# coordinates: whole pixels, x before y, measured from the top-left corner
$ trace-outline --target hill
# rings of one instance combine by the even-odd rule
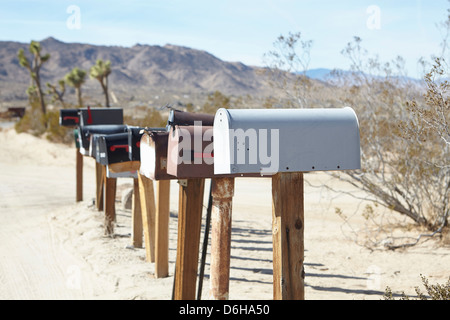
[[[171,93],[192,98],[196,95],[203,95],[218,90],[228,95],[240,96],[261,94],[267,91],[267,85],[259,72],[260,68],[248,66],[238,62],[225,62],[207,52],[190,48],[172,45],[156,46],[136,44],[132,47],[108,46],[102,46],[79,43],[66,43],[50,37],[41,41],[42,52],[51,54],[50,60],[42,66],[41,73],[43,83],[48,82],[55,83],[74,67],[79,67],[87,71],[93,65],[97,59],[110,60],[112,64],[112,73],[109,78],[110,87],[119,101],[146,101],[160,98],[163,93]],[[22,101],[27,99],[25,92],[30,82],[28,71],[19,65],[17,53],[20,48],[24,48],[26,53],[30,56],[27,43],[0,41],[0,93],[2,102]],[[101,92],[98,82],[90,79],[85,83],[84,94],[101,100]]]

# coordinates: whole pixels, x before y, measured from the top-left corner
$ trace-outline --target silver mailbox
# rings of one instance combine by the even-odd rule
[[[360,146],[359,125],[357,117],[353,109],[346,107],[337,109],[220,109],[216,112],[213,129],[214,143],[214,174],[220,174],[259,173],[263,175],[269,175],[279,172],[300,172],[360,169]]]

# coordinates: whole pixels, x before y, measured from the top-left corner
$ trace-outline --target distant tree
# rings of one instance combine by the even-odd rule
[[[54,85],[48,82],[47,81],[46,85],[49,89],[48,88],[47,94],[51,94],[52,96],[52,102],[58,101],[62,104],[63,108],[65,107],[65,103],[63,99],[63,97],[65,93],[66,88],[65,85],[65,81],[62,79],[58,81],[59,90],[55,85]]]
[[[50,57],[50,54],[41,55],[41,46],[39,42],[35,41],[31,41],[29,46],[29,50],[33,57],[31,63],[27,58],[23,49],[18,50],[18,54],[19,64],[23,67],[27,68],[30,74],[32,81],[32,87],[34,84],[35,88],[34,92],[37,94],[40,103],[41,109],[44,114],[46,113],[46,106],[41,86],[40,71],[42,64],[48,61]]]
[[[73,68],[68,74],[66,74],[64,79],[68,85],[69,85],[75,88],[78,99],[78,104],[80,108],[83,106],[82,100],[81,85],[85,83],[86,79],[86,71],[78,68],[78,67]]]
[[[312,83],[306,75],[309,68],[311,57],[310,53],[313,44],[313,40],[303,40],[301,32],[290,33],[286,36],[280,35],[273,44],[274,49],[264,55],[265,62],[267,66],[266,71],[269,82],[273,88],[279,90],[285,97],[283,104],[287,107],[299,108],[305,108],[310,106],[309,96],[311,93]]]
[[[208,96],[207,100],[203,106],[202,111],[202,112],[210,114],[215,114],[216,111],[220,108],[229,108],[230,106],[230,98],[225,95],[219,91],[216,91],[212,94],[208,95]]]
[[[99,81],[105,96],[105,104],[108,109],[110,107],[108,91],[108,76],[110,75],[111,71],[111,62],[109,61],[104,62],[104,61],[100,59],[98,60],[97,60],[95,65],[91,67],[90,72],[90,74],[91,78],[95,78]]]

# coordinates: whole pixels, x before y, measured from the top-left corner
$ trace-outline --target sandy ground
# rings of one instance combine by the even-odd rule
[[[170,249],[170,276],[163,279],[154,279],[154,265],[145,261],[145,249],[130,249],[131,211],[123,208],[120,202],[120,192],[131,186],[131,179],[118,179],[117,222],[114,238],[103,236],[103,213],[95,210],[93,203],[95,190],[93,158],[84,158],[84,202],[75,203],[75,148],[53,144],[26,134],[18,134],[12,129],[2,129],[0,136],[0,299],[171,299],[176,250],[178,185],[174,180],[171,187]],[[436,240],[430,240],[410,249],[395,252],[383,250],[370,251],[358,245],[346,229],[342,219],[335,214],[335,206],[350,214],[365,205],[348,196],[339,197],[321,188],[313,188],[306,184],[305,189],[305,243],[306,299],[381,299],[387,285],[396,293],[403,291],[414,296],[414,287],[421,286],[420,274],[428,277],[431,283],[445,283],[450,275],[450,247]],[[269,179],[237,179],[233,206],[230,299],[272,299],[271,183]],[[306,181],[315,184],[326,182],[341,190],[348,188],[325,174],[305,174]],[[207,299],[209,290],[209,257],[208,253],[203,288],[203,298]],[[350,224],[355,230],[364,229],[363,219],[357,214]]]

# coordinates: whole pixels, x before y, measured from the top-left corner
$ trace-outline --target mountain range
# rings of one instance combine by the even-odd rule
[[[261,74],[262,68],[248,66],[238,62],[226,62],[219,59],[208,52],[175,45],[155,46],[137,44],[131,47],[109,46],[102,46],[79,43],[66,43],[51,37],[40,41],[42,49],[42,54],[50,53],[51,57],[42,67],[41,74],[42,83],[50,82],[54,84],[72,69],[78,67],[87,71],[94,65],[97,59],[110,60],[112,69],[109,79],[110,88],[117,100],[140,100],[145,101],[169,92],[179,95],[191,97],[197,95],[207,94],[217,90],[225,94],[238,96],[247,95],[256,95],[267,92],[268,86]],[[30,59],[28,48],[29,44],[9,41],[0,41],[0,98],[1,102],[27,99],[25,92],[30,83],[29,71],[20,66],[17,56],[18,49],[23,48]],[[95,79],[88,79],[83,87],[83,93],[92,96],[101,96],[100,84]]]
[[[169,44],[162,46],[137,44],[131,47],[111,46],[104,46],[81,43],[66,43],[50,37],[41,41],[42,54],[50,53],[51,57],[42,67],[40,75],[43,84],[49,82],[56,85],[72,68],[78,67],[87,71],[94,65],[97,59],[110,60],[112,72],[108,79],[113,105],[122,107],[144,105],[160,106],[170,103],[202,105],[208,95],[217,90],[236,99],[242,97],[255,97],[261,100],[274,92],[264,74],[265,68],[246,65],[242,63],[224,61],[205,51]],[[10,41],[0,41],[0,107],[27,104],[26,90],[30,84],[30,76],[27,70],[19,65],[17,54],[20,48],[24,49],[30,59],[31,55],[28,50],[29,44]],[[88,78],[82,88],[84,100],[94,105],[103,103],[102,90],[97,80]],[[306,75],[321,87],[333,79],[332,69],[320,69],[307,70]],[[67,88],[65,101],[76,102],[74,88]],[[350,72],[341,70],[345,75]]]

